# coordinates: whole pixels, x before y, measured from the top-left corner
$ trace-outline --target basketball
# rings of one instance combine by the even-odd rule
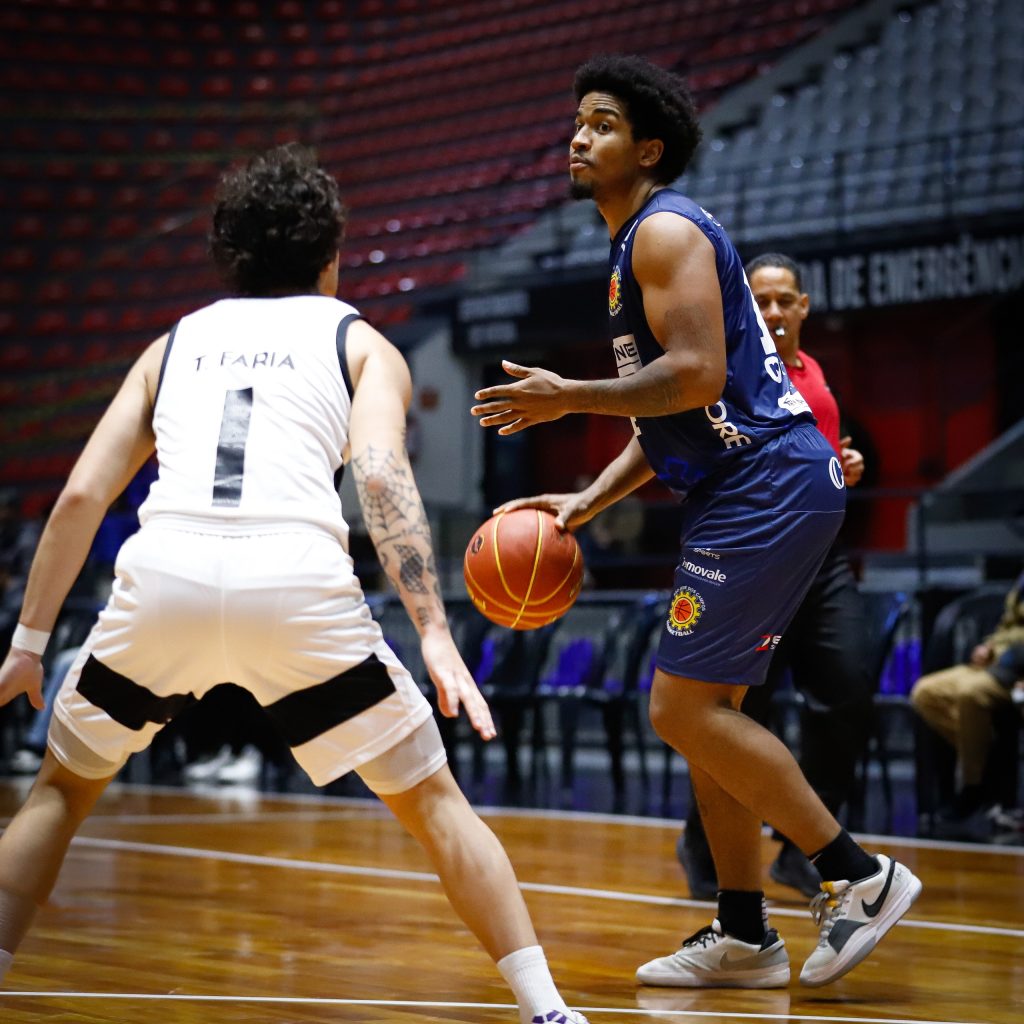
[[[468,545],[464,559],[464,577],[469,595],[476,609],[493,623],[517,630],[535,629],[553,622],[569,610],[580,591],[584,569],[581,551],[573,534],[556,529],[554,515],[538,509],[530,508],[500,513],[489,519],[476,530]]]

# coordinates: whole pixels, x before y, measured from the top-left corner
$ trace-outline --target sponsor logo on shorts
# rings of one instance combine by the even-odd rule
[[[681,567],[692,574],[699,576],[711,582],[720,583],[727,580],[727,575],[717,568],[710,568],[696,564],[686,559],[682,560]]]
[[[617,315],[622,307],[622,276],[620,267],[616,267],[611,276],[609,284],[608,301],[609,312],[611,316]]]
[[[696,626],[705,609],[705,602],[697,591],[688,587],[683,587],[676,590],[672,598],[668,619],[666,625],[668,632],[674,636],[687,636],[693,633]]]
[[[711,558],[715,560],[719,560],[721,556],[717,553],[705,548],[694,548],[693,550],[695,554],[705,557]]]
[[[774,651],[782,639],[782,635],[770,634],[760,635],[759,641],[755,649],[757,652],[769,652]]]
[[[830,460],[829,465],[829,473],[831,481],[836,488],[842,490],[845,485],[843,473],[841,465],[837,457],[833,456]]]

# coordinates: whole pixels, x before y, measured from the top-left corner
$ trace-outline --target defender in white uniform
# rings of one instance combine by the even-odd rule
[[[39,707],[44,644],[109,505],[156,448],[160,474],[140,512],[141,529],[120,549],[112,594],[57,697],[45,759],[28,800],[0,839],[0,976],[53,885],[74,831],[131,753],[142,750],[182,707],[221,682],[248,688],[276,724],[316,785],[355,769],[427,850],[456,910],[492,956],[516,995],[522,1022],[584,1019],[566,1007],[551,978],[508,858],[455,784],[429,704],[384,641],[354,574],[336,485],[344,463],[354,472],[364,518],[382,564],[421,635],[423,657],[447,717],[465,707],[473,727],[487,740],[495,734],[489,710],[451,639],[435,570],[429,528],[404,446],[405,416],[411,389],[407,366],[398,351],[335,295],[344,214],[334,181],[298,148],[282,146],[223,179],[215,208],[211,244],[214,260],[238,296],[189,314],[138,359],[77,463],[40,540],[12,648],[0,669],[0,705],[24,692]]]

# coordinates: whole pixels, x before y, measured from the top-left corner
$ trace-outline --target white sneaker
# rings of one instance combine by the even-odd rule
[[[216,775],[218,782],[225,783],[237,783],[252,782],[258,778],[262,769],[262,756],[254,746],[246,746],[236,758],[229,759],[227,763],[220,767]]]
[[[217,774],[231,759],[231,751],[229,746],[225,745],[215,754],[187,765],[183,770],[183,774],[186,780],[198,782],[212,780]]]
[[[761,945],[749,943],[723,933],[720,923],[716,918],[712,923],[685,940],[678,952],[650,961],[637,969],[636,978],[642,984],[675,987],[774,988],[786,986],[790,978],[789,958],[783,941],[775,929],[769,929]]]
[[[543,1014],[534,1015],[531,1019],[531,1024],[589,1024],[588,1020],[582,1014],[577,1011],[569,1010],[563,1011],[553,1010]]]
[[[846,880],[822,883],[822,890],[811,902],[811,913],[820,930],[818,944],[804,965],[800,975],[800,983],[813,987],[824,985],[844,975],[864,959],[887,932],[908,910],[921,892],[922,883],[907,867],[879,853],[876,858],[880,866],[879,871],[865,879],[852,883]]]

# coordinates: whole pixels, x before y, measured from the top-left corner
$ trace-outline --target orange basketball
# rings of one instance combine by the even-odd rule
[[[481,525],[471,539],[464,556],[464,577],[469,595],[476,608],[493,623],[519,630],[535,629],[554,621],[570,609],[581,588],[584,566],[578,543],[571,533],[557,530],[553,514],[530,508],[497,514]]]

